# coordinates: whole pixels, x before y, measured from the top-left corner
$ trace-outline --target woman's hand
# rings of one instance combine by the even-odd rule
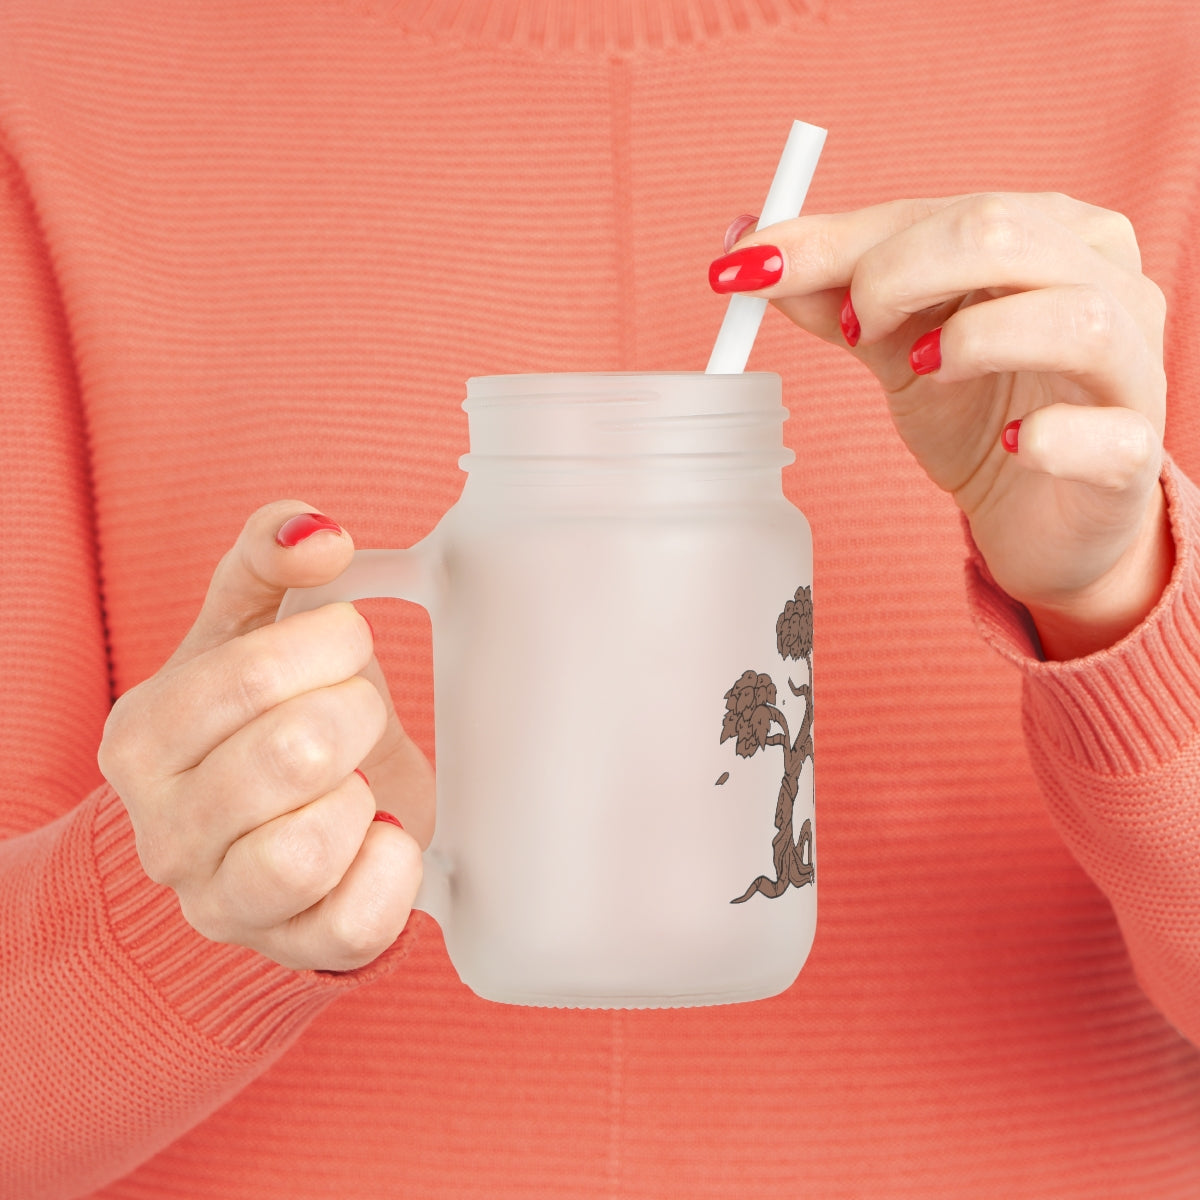
[[[328,582],[344,571],[354,550],[350,537],[296,501],[282,501],[255,512],[217,568],[198,619],[174,655],[157,674],[121,696],[110,713],[99,753],[100,768],[129,809],[142,865],[151,879],[175,889],[186,921],[212,940],[246,946],[292,968],[347,970],[369,963],[393,942],[406,924],[422,874],[418,840],[389,822],[376,820],[375,787],[418,839],[428,842],[433,820],[432,771],[418,748],[404,735],[374,655],[371,628],[350,603],[336,603],[273,622],[285,590]]]
[[[1111,644],[1135,627],[1155,605],[1171,573],[1173,550],[1159,478],[1166,397],[1162,350],[1165,303],[1160,289],[1142,274],[1139,249],[1130,222],[1122,216],[1058,194],[985,194],[893,202],[846,214],[800,217],[745,236],[711,266],[710,280],[717,291],[751,291],[768,298],[795,323],[828,341],[846,345],[881,381],[899,435],[934,482],[951,493],[969,520],[974,539],[999,585],[1030,610],[1048,658],[1075,657]]]

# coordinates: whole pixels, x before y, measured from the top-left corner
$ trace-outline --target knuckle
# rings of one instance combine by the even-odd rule
[[[266,890],[275,895],[295,895],[305,901],[305,907],[321,898],[336,884],[341,874],[332,846],[317,823],[306,819],[302,813],[282,822],[262,842],[257,866]]]
[[[386,911],[382,906],[368,905],[355,907],[341,906],[329,916],[329,935],[339,957],[349,965],[357,966],[371,961],[386,949],[395,936]]]
[[[1128,464],[1131,476],[1141,477],[1151,465],[1157,465],[1161,457],[1161,442],[1157,433],[1148,420],[1140,418],[1127,421],[1121,434],[1122,450],[1121,458]]]
[[[97,765],[103,778],[115,786],[124,773],[123,768],[129,757],[128,748],[111,714],[105,724],[100,743],[97,749]]]
[[[1140,470],[1132,463],[1119,458],[1104,464],[1092,482],[1095,487],[1105,492],[1114,494],[1128,492],[1140,478]]]
[[[284,694],[282,665],[277,655],[257,646],[244,643],[234,675],[234,685],[240,705],[249,713],[263,712],[279,703]]]
[[[281,721],[265,736],[259,748],[267,770],[287,786],[300,791],[307,791],[320,784],[328,774],[334,763],[335,751],[326,724],[313,714],[296,713]]]
[[[1128,250],[1138,251],[1138,240],[1132,220],[1126,214],[1113,210],[1102,210],[1099,218],[1101,235],[1105,241]]]
[[[1116,302],[1110,294],[1099,289],[1083,286],[1073,288],[1065,304],[1064,321],[1066,335],[1076,344],[1081,344],[1092,353],[1109,346],[1119,323]]]
[[[1132,220],[1125,213],[1094,206],[1088,206],[1080,234],[1086,243],[1105,257],[1129,269],[1140,271],[1142,262],[1140,246]]]
[[[186,860],[178,851],[174,841],[163,829],[151,829],[135,827],[135,846],[144,872],[151,881],[161,885],[174,888],[183,882],[186,875]]]
[[[204,891],[182,891],[177,894],[181,914],[186,922],[201,935],[214,942],[226,944],[238,944],[241,934],[240,928],[225,909],[213,903]]]
[[[963,238],[969,248],[994,260],[1009,261],[1021,258],[1027,251],[1030,241],[1030,232],[1022,213],[1009,198],[996,194],[984,194],[974,198],[965,210],[962,219]]]
[[[823,225],[819,225],[806,231],[805,235],[786,250],[788,260],[789,274],[804,278],[816,277],[823,278],[837,274],[844,254],[832,231]]]
[[[1078,220],[1081,212],[1091,207],[1064,192],[1052,190],[1030,193],[1030,199],[1034,202],[1034,206],[1044,212],[1052,219],[1064,225],[1070,225]]]
[[[111,708],[105,723],[97,753],[97,762],[103,776],[110,782],[136,773],[144,760],[142,731],[143,727],[139,709],[140,684],[117,699]]]
[[[1118,414],[1121,419],[1114,421],[1106,421],[1102,432],[1097,432],[1090,445],[1090,458],[1099,465],[1091,483],[1104,490],[1115,493],[1124,492],[1142,487],[1151,471],[1156,473],[1161,456],[1161,442],[1151,423],[1139,414],[1126,409]]]

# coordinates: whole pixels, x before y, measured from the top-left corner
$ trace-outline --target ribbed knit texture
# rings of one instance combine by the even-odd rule
[[[1001,1],[944,13],[904,0],[492,0],[308,0],[298,3],[0,0],[0,830],[0,1198],[120,1200],[447,1197],[495,1200],[768,1196],[920,1200],[1191,1200],[1200,1193],[1200,701],[1197,471],[1199,467],[1200,10],[1183,3]],[[1178,556],[1173,584],[1146,624],[1112,650],[1075,663],[1039,663],[1027,624],[964,541],[958,515],[899,444],[874,380],[848,356],[768,313],[749,365],[782,374],[798,460],[784,484],[814,526],[820,922],[814,952],[795,987],[771,1001],[709,1009],[612,1013],[524,1009],[480,1002],[456,978],[435,925],[421,917],[377,964],[346,976],[289,972],[247,951],[206,943],[141,871],[125,811],[94,762],[110,699],[159,669],[194,619],[214,565],[259,504],[294,496],[344,522],[360,547],[409,545],[429,531],[459,493],[467,376],[566,369],[702,369],[724,309],[704,281],[729,219],[760,204],[790,121],[799,116],[831,131],[807,206],[831,212],[891,198],[999,188],[1063,191],[1132,217],[1148,272],[1168,294],[1168,493]],[[414,606],[364,603],[402,720],[433,755],[428,619]]]

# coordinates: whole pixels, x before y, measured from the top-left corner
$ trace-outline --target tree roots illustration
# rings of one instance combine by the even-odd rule
[[[780,896],[790,886],[802,887],[815,879],[812,821],[805,818],[797,838],[793,830],[793,813],[804,763],[813,759],[813,712],[812,673],[813,619],[810,586],[798,588],[793,599],[788,601],[777,622],[777,645],[781,658],[806,661],[809,681],[798,686],[789,678],[787,682],[792,695],[806,700],[802,724],[793,740],[786,717],[777,704],[777,688],[769,675],[748,669],[724,695],[726,707],[720,742],[735,738],[736,755],[748,758],[772,745],[783,748],[784,772],[778,795],[775,817],[776,834],[772,841],[774,879],[759,875],[733,903],[743,903],[757,892],[772,898]]]

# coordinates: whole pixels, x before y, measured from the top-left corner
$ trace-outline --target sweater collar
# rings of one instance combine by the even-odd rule
[[[556,50],[631,52],[644,48],[684,47],[793,24],[799,19],[824,17],[829,0],[396,0],[385,6],[387,20],[413,34],[444,37],[463,43]]]

